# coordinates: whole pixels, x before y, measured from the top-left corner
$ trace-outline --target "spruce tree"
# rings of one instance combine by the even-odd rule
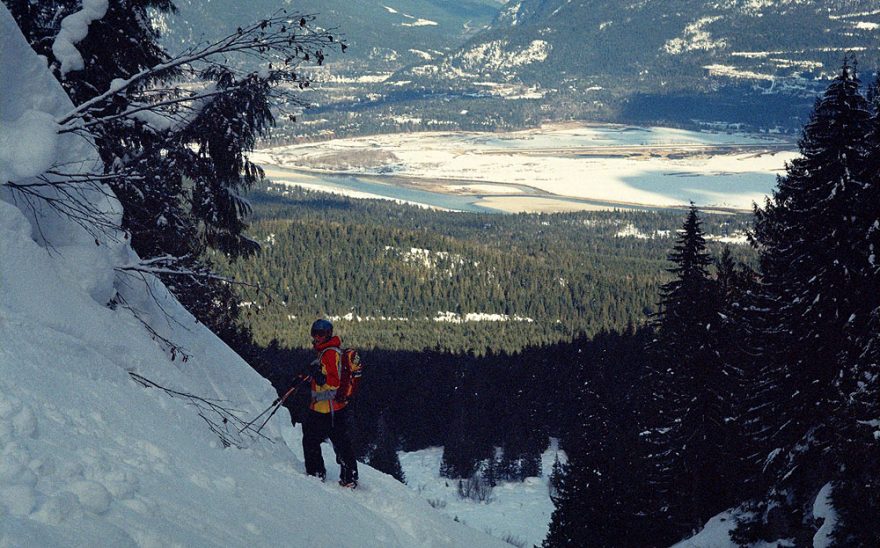
[[[856,308],[849,318],[846,333],[848,348],[838,388],[842,405],[835,438],[840,447],[837,451],[844,473],[832,483],[831,500],[837,514],[837,521],[831,535],[834,542],[842,546],[858,546],[880,545],[880,463],[880,262],[876,253],[880,248],[880,77],[869,88],[868,98],[871,104],[872,117],[867,140],[866,158],[860,178],[861,186],[857,189],[853,214],[857,227],[851,244],[860,288]]]
[[[559,495],[559,489],[564,471],[562,462],[560,461],[558,453],[555,456],[550,475],[548,479],[548,491],[551,499],[557,498]]]
[[[386,414],[381,414],[377,422],[375,436],[367,456],[367,461],[370,466],[378,470],[390,475],[399,481],[405,484],[405,477],[397,452],[399,449],[399,438],[395,434],[392,427],[386,419]]]
[[[504,434],[499,443],[503,451],[498,467],[498,479],[521,481],[528,477],[538,477],[542,475],[541,456],[547,445],[547,426],[538,408],[544,405],[546,396],[537,389],[547,377],[547,370],[538,363],[530,361],[511,366],[511,357],[501,356],[499,374],[504,380],[503,384],[492,386],[494,393],[491,397],[494,401],[504,402],[506,410],[504,414]],[[573,368],[575,364],[565,363],[569,368]]]
[[[751,450],[746,441],[747,419],[740,404],[746,399],[746,390],[751,378],[753,356],[757,353],[748,344],[749,334],[745,326],[752,295],[758,286],[757,275],[751,268],[734,260],[729,246],[725,246],[716,263],[716,287],[719,321],[716,338],[717,344],[717,354],[724,364],[723,372],[725,380],[719,386],[725,393],[724,418],[726,429],[725,444],[728,456],[726,479],[731,489],[735,489],[738,497],[754,485],[756,472],[752,465]],[[734,496],[729,501],[735,502]]]
[[[764,472],[758,487],[762,494],[751,503],[752,519],[746,519],[734,536],[742,543],[759,539],[793,538],[798,544],[809,542],[819,525],[812,516],[814,500],[822,487],[831,481],[834,504],[864,487],[864,463],[875,467],[877,457],[863,451],[856,457],[849,453],[855,440],[864,451],[871,445],[869,431],[847,412],[854,394],[849,387],[860,386],[858,359],[864,353],[855,342],[871,338],[865,328],[870,315],[864,309],[871,287],[867,270],[867,222],[876,218],[877,204],[859,204],[869,190],[865,166],[870,125],[870,106],[862,95],[854,64],[847,58],[840,72],[817,103],[799,144],[801,156],[789,164],[772,197],[756,214],[754,240],[759,251],[762,280],[749,330],[758,334],[761,366],[749,391],[754,396],[746,402],[756,463]],[[873,509],[860,508],[876,515],[876,496]],[[876,390],[867,393],[868,399],[876,398]]]
[[[585,507],[589,497],[583,492],[585,484],[582,477],[575,476],[572,472],[573,464],[571,460],[561,466],[561,472],[556,483],[556,495],[551,497],[555,507],[551,519],[548,535],[541,545],[546,548],[553,548],[563,546],[588,546],[590,532],[584,519]]]
[[[659,311],[655,319],[656,337],[650,348],[654,359],[653,371],[646,382],[654,395],[653,407],[657,414],[648,425],[648,441],[654,446],[651,479],[659,498],[653,503],[657,518],[682,535],[700,529],[707,519],[726,507],[732,496],[729,474],[731,429],[726,419],[730,416],[731,396],[719,343],[721,320],[716,283],[708,276],[711,262],[697,210],[692,204],[669,259],[674,265],[669,270],[674,278],[662,287]]]
[[[483,440],[479,439],[479,429],[475,426],[479,413],[472,413],[477,403],[476,398],[472,397],[470,384],[463,367],[459,366],[456,376],[453,395],[449,403],[451,409],[450,420],[446,430],[440,469],[440,476],[452,479],[471,478],[478,469],[481,461],[489,457],[491,448],[486,446]]]
[[[674,539],[643,510],[651,494],[651,488],[646,479],[644,445],[640,443],[639,418],[639,387],[644,361],[641,351],[649,332],[644,331],[623,333],[602,333],[588,343],[575,345],[577,359],[572,380],[577,389],[576,397],[569,400],[569,410],[576,415],[563,439],[568,461],[564,466],[555,461],[551,482],[555,510],[544,546],[640,546],[653,545]]]

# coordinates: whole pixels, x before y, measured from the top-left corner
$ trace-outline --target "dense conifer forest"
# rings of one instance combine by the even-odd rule
[[[334,317],[346,340],[361,347],[394,350],[434,349],[456,353],[514,352],[530,346],[554,343],[646,321],[654,309],[658,287],[667,280],[665,254],[682,213],[675,211],[632,211],[503,215],[441,212],[376,200],[355,200],[269,184],[249,196],[255,210],[250,233],[264,248],[255,256],[230,263],[214,258],[234,279],[263,289],[241,298],[247,302],[243,314],[258,343],[265,345],[274,339],[287,348],[308,345],[307,328],[316,317]],[[722,214],[707,217],[708,231],[720,237],[741,233],[748,227],[749,216]],[[455,322],[469,314],[495,315],[494,320]],[[733,247],[737,256],[748,261],[752,250],[742,245]]]
[[[555,511],[545,546],[666,546],[699,531],[710,518],[726,510],[733,542],[743,545],[765,542],[799,546],[880,546],[880,429],[880,368],[877,351],[879,310],[877,261],[880,109],[877,82],[865,91],[849,58],[817,104],[800,141],[801,157],[789,164],[772,197],[756,211],[753,234],[759,259],[756,271],[738,264],[724,253],[714,274],[705,236],[707,229],[696,209],[688,213],[668,256],[672,278],[658,292],[658,311],[646,333],[629,336],[610,362],[589,353],[572,368],[580,389],[570,403],[575,426],[564,435],[570,458],[558,486]],[[594,338],[588,346],[599,347],[603,340]]]

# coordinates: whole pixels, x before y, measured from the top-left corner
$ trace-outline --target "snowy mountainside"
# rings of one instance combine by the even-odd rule
[[[874,68],[878,59],[876,47],[880,42],[880,10],[873,1],[807,0],[776,2],[732,1],[714,2],[683,0],[621,4],[617,2],[589,2],[581,0],[524,0],[506,5],[495,23],[443,62],[454,71],[481,58],[487,63],[480,71],[466,70],[462,73],[478,79],[490,76],[503,80],[516,78],[550,87],[582,77],[623,77],[649,84],[667,78],[664,86],[674,88],[678,85],[671,77],[702,78],[708,76],[747,80],[804,79],[820,76],[834,76],[846,51],[858,53],[866,66]],[[518,55],[518,63],[502,70],[485,51],[488,44],[504,44],[500,55],[512,55],[536,41],[546,43],[547,53],[542,67]],[[665,66],[666,74],[657,71]],[[561,70],[554,80],[555,69]]]
[[[59,173],[66,170],[94,171],[97,159],[87,139],[70,133],[59,136],[54,121],[73,108],[41,59],[29,48],[5,7],[0,6],[0,68],[0,124],[2,128],[0,204],[0,546],[266,546],[289,545],[377,546],[504,546],[500,541],[442,516],[396,481],[367,467],[362,467],[362,489],[351,491],[304,476],[299,431],[292,428],[285,410],[267,425],[264,438],[243,435],[197,402],[207,400],[246,420],[254,416],[276,397],[271,386],[184,310],[155,278],[123,270],[139,260],[122,236],[111,229],[91,232],[11,186],[39,184],[38,176],[78,191],[108,221],[119,222],[119,205],[106,188],[82,189]],[[135,383],[131,372],[171,390],[205,399],[172,397],[168,391]],[[345,529],[330,521],[328,509],[345,520]],[[47,187],[28,186],[52,198],[62,198]],[[227,447],[211,426],[221,430],[234,445]],[[337,472],[328,446],[329,475]]]
[[[157,19],[170,51],[178,51],[177,44],[187,44],[209,37],[217,38],[243,22],[270,15],[280,8],[302,13],[313,13],[317,15],[316,24],[329,28],[337,28],[350,47],[344,55],[328,57],[328,63],[336,66],[336,72],[345,64],[354,64],[357,70],[392,70],[426,58],[433,58],[461,44],[465,39],[490,23],[498,12],[497,3],[490,0],[468,0],[453,2],[438,0],[387,0],[378,2],[362,0],[285,1],[255,0],[245,3],[234,0],[214,0],[210,3],[194,0],[175,0],[179,10],[177,14]]]
[[[800,99],[808,95],[807,110],[819,85],[835,75],[846,52],[856,53],[863,68],[873,72],[880,64],[880,10],[874,0],[721,1],[678,0],[662,2],[631,2],[571,0],[524,0],[507,3],[494,23],[457,50],[442,58],[416,64],[393,76],[388,82],[407,82],[432,89],[476,87],[492,94],[516,84],[551,103],[571,96],[585,103],[581,108],[623,116],[644,108],[651,120],[670,115],[655,104],[659,98],[684,94],[716,95],[733,104],[746,92]],[[651,96],[643,102],[631,101],[634,94]]]

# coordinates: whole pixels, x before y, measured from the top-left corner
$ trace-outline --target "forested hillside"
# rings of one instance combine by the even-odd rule
[[[542,215],[486,215],[439,212],[374,200],[353,200],[278,186],[268,186],[250,197],[255,209],[251,233],[264,247],[256,256],[224,264],[224,271],[244,283],[262,286],[262,292],[247,296],[245,319],[262,345],[276,338],[283,346],[299,347],[308,343],[307,328],[315,317],[339,318],[339,329],[348,341],[361,347],[394,350],[434,349],[455,352],[517,351],[525,347],[572,339],[577,336],[644,322],[651,313],[657,289],[667,278],[665,254],[681,212],[600,212]],[[716,215],[708,222],[713,235],[724,236],[744,230],[747,216]],[[747,246],[735,246],[740,256],[748,256]]]

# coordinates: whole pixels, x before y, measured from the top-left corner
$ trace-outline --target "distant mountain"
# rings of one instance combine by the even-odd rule
[[[880,5],[874,0],[539,0],[315,0],[284,2],[275,0],[176,0],[178,15],[157,18],[169,50],[176,51],[199,40],[220,36],[241,24],[282,8],[317,15],[317,25],[338,29],[349,47],[346,53],[328,55],[326,68],[312,73],[319,84],[306,97],[316,107],[299,120],[305,124],[284,124],[276,133],[280,142],[319,136],[438,129],[491,130],[533,126],[546,119],[580,119],[635,123],[711,126],[798,131],[807,119],[815,98],[839,68],[846,53],[855,53],[866,81],[880,65]]]
[[[508,3],[490,27],[444,58],[420,63],[398,73],[392,80],[430,89],[473,87],[491,94],[524,97],[542,97],[563,108],[569,98],[580,106],[571,107],[576,115],[591,111],[618,118],[630,116],[662,118],[686,108],[693,115],[724,118],[744,108],[754,111],[754,101],[745,96],[774,95],[794,100],[786,108],[801,112],[810,106],[816,90],[837,71],[846,52],[856,53],[861,67],[870,73],[880,67],[880,4],[875,0],[645,0],[634,2],[611,0],[525,0]]]
[[[328,63],[336,63],[371,71],[393,70],[410,64],[432,60],[456,48],[491,22],[497,15],[502,4],[494,0],[300,0],[295,1],[263,0],[174,0],[180,11],[174,16],[156,18],[163,32],[165,44],[173,51],[192,42],[221,36],[240,25],[274,13],[282,8],[292,12],[317,15],[316,24],[326,28],[338,28],[349,47],[344,56],[328,56]]]

